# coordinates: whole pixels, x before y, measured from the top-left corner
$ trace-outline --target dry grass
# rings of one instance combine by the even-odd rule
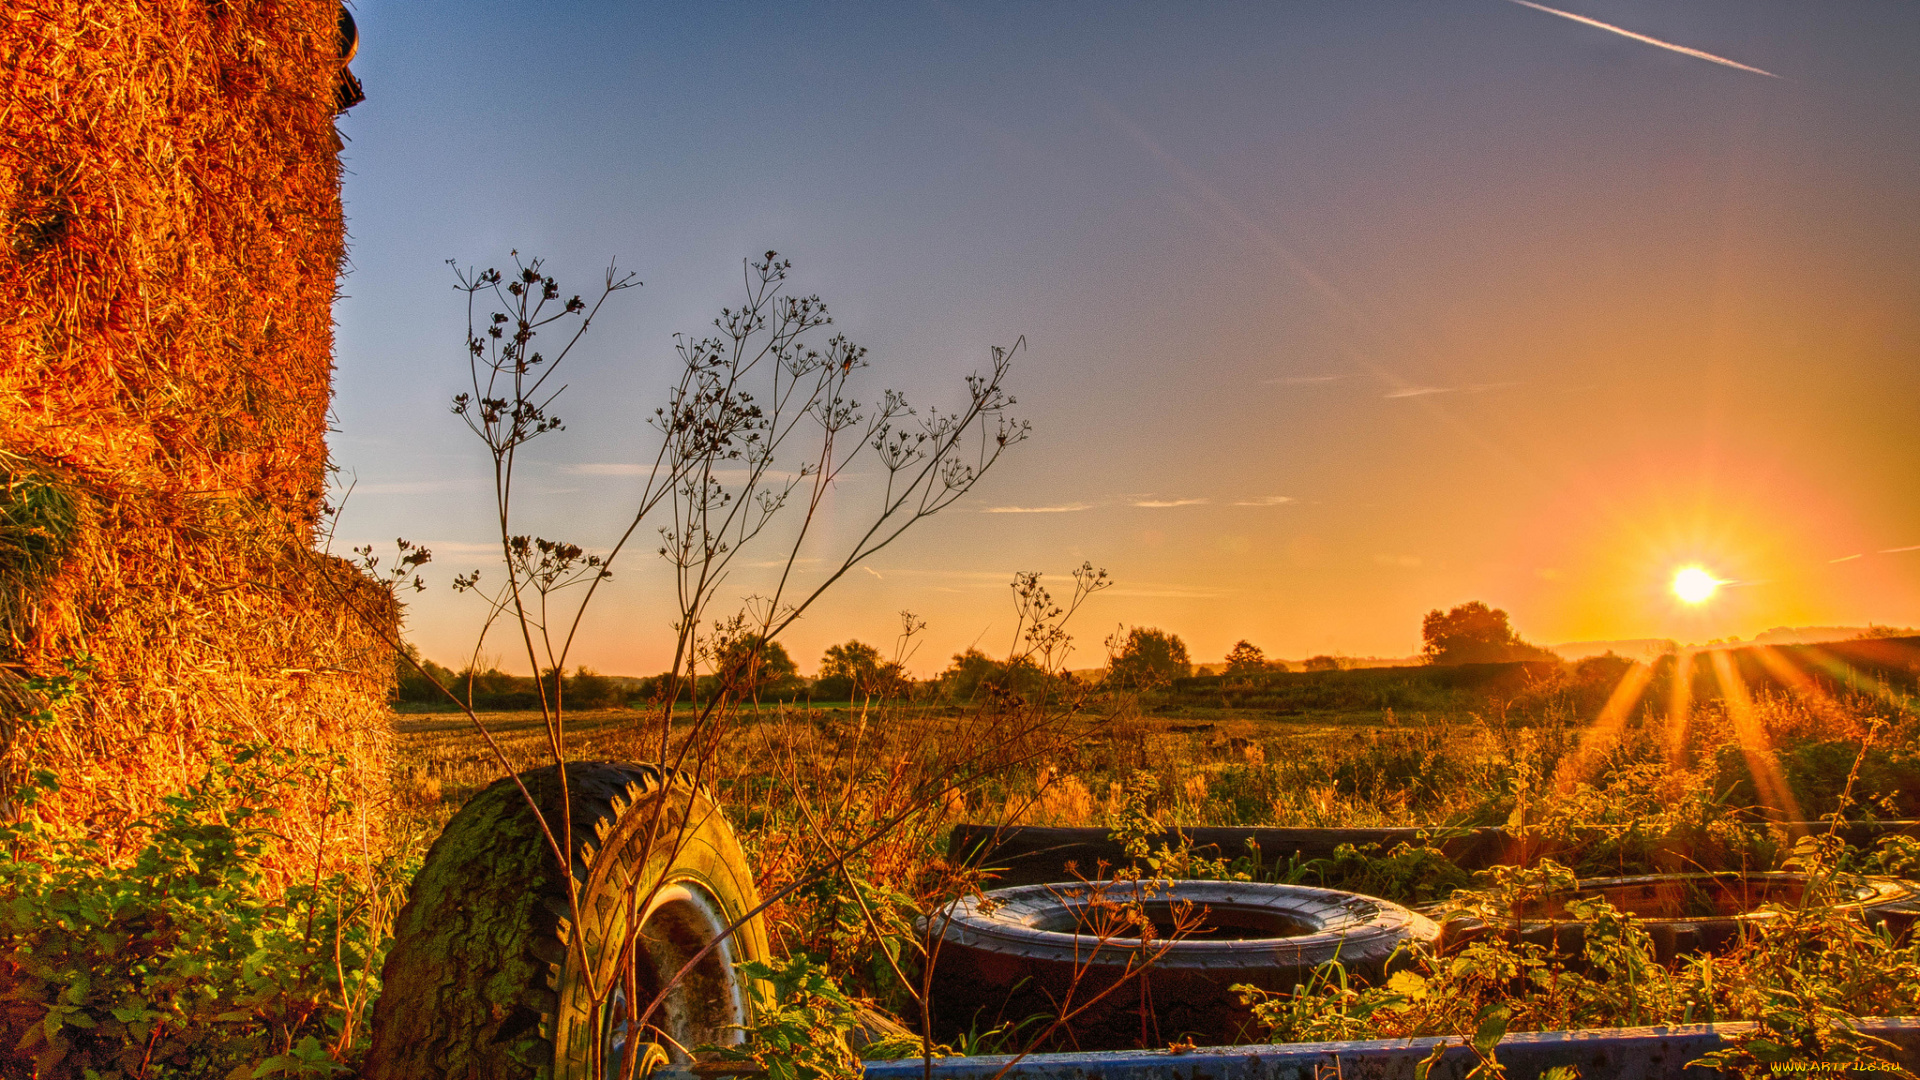
[[[325,478],[333,296],[343,243],[334,111],[338,9],[333,0],[31,0],[0,13],[0,287],[13,313],[0,323],[0,470],[10,497],[24,477],[64,493],[77,513],[56,538],[50,573],[0,558],[0,587],[8,596],[0,685],[15,716],[33,708],[20,680],[82,663],[90,673],[74,706],[36,735],[12,723],[4,754],[10,780],[32,765],[62,772],[62,792],[43,810],[115,846],[162,794],[183,790],[226,739],[338,751],[350,760],[345,796],[359,804],[362,832],[378,831],[389,735],[381,700],[391,667],[378,630],[393,626],[392,601],[347,567],[311,551]],[[281,826],[314,855],[319,793],[289,804]]]

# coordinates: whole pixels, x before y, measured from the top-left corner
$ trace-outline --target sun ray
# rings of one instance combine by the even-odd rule
[[[1668,720],[1666,733],[1669,765],[1677,770],[1685,767],[1690,727],[1692,703],[1692,678],[1697,654],[1689,650],[1673,654],[1669,685]]]
[[[1769,738],[1756,712],[1745,681],[1733,665],[1730,650],[1714,648],[1708,655],[1734,728],[1735,736],[1761,802],[1780,821],[1797,823],[1803,820],[1801,811],[1786,782],[1773,752]]]
[[[1843,687],[1851,693],[1869,696],[1898,711],[1911,716],[1920,717],[1920,712],[1911,695],[1898,691],[1882,676],[1863,669],[1834,654],[1828,647],[1812,646],[1800,653],[1811,665],[1832,680],[1836,687]],[[1906,662],[1920,672],[1920,651],[1909,650],[1916,657]]]
[[[1834,734],[1855,732],[1859,723],[1822,683],[1790,660],[1784,652],[1772,646],[1761,645],[1751,650],[1773,680],[1783,685],[1825,723]]]
[[[1645,663],[1636,662],[1622,676],[1594,722],[1583,735],[1575,752],[1563,759],[1555,773],[1555,787],[1567,792],[1578,784],[1590,780],[1597,771],[1606,752],[1612,748],[1627,720],[1641,700],[1653,676],[1653,669]]]

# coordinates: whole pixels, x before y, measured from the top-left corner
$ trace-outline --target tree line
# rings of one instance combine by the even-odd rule
[[[537,680],[494,669],[455,671],[419,656],[412,645],[397,666],[395,702],[428,703],[446,700],[434,682],[453,690],[477,709],[504,710],[539,708],[543,692],[550,703],[558,694],[569,708],[584,709],[662,704],[670,693],[682,701],[704,700],[726,679],[756,700],[773,702],[899,700],[962,703],[997,695],[1017,695],[1032,701],[1059,693],[1071,675],[1049,673],[1029,659],[998,660],[973,647],[954,655],[946,671],[923,681],[912,678],[899,661],[887,660],[875,646],[856,640],[828,647],[814,677],[806,678],[783,645],[746,635],[732,641],[710,659],[709,672],[692,681],[667,675],[639,678],[603,675],[583,666],[568,675],[549,669]],[[1553,653],[1520,639],[1504,611],[1474,600],[1445,611],[1433,610],[1422,621],[1423,659],[1433,665],[1554,659]],[[1107,639],[1108,662],[1099,678],[1117,688],[1146,691],[1162,689],[1195,672],[1186,646],[1179,635],[1153,627],[1125,627]],[[1287,662],[1267,659],[1260,647],[1242,638],[1227,655],[1223,675],[1231,681],[1293,670]],[[1346,665],[1341,657],[1319,654],[1297,665],[1304,672],[1338,670]]]

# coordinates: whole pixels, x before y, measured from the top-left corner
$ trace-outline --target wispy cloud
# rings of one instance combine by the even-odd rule
[[[1236,501],[1231,505],[1247,507],[1265,507],[1276,506],[1291,503],[1296,500],[1292,497],[1281,495],[1271,495]]]
[[[1915,551],[1920,551],[1920,545],[1909,545],[1907,546],[1896,547],[1885,549],[1881,549],[1881,553],[1899,553]]]
[[[1146,499],[1132,500],[1129,505],[1140,508],[1169,508],[1205,504],[1210,501],[1205,498],[1185,498],[1183,499]]]
[[[1773,73],[1720,56],[1634,32],[1609,23],[1526,0],[1510,0],[1516,4],[1555,15],[1663,49],[1740,70],[1772,78],[1780,78]]]
[[[1065,513],[1083,511],[1091,508],[1092,504],[1084,503],[1075,503],[1055,506],[1026,507],[1014,506],[989,507],[983,513],[1000,514],[1053,513]]]
[[[617,462],[568,463],[558,467],[558,472],[568,475],[597,476],[653,476],[657,468],[652,464]],[[713,479],[723,484],[743,484],[754,476],[750,469],[735,467],[715,469],[710,473]],[[801,478],[797,471],[768,469],[761,472],[759,479],[762,484],[781,483]],[[836,479],[843,482],[854,478],[854,474],[844,474]]]
[[[884,580],[882,575],[871,567],[863,564],[862,569],[867,573],[878,579]]]
[[[655,466],[648,464],[613,462],[563,464],[559,471],[565,474],[576,475],[609,476],[642,476],[651,475],[655,470]]]
[[[1291,386],[1323,384],[1344,379],[1349,376],[1342,374],[1326,374],[1322,375],[1280,377],[1264,380],[1265,383],[1273,385],[1287,385]]]
[[[1478,393],[1490,390],[1509,388],[1523,385],[1517,381],[1501,381],[1454,387],[1412,386],[1398,388],[1383,395],[1384,399],[1399,399],[1451,393]]]
[[[444,479],[373,483],[357,482],[352,485],[350,491],[352,495],[413,495],[477,488],[476,482],[460,479]]]
[[[1112,596],[1155,598],[1206,599],[1229,595],[1229,590],[1203,587],[1140,585],[1129,587],[1121,584],[1110,591]]]
[[[1862,558],[1863,554],[1856,553],[1851,555],[1846,556],[1829,560],[1829,564],[1835,564],[1847,562]]]

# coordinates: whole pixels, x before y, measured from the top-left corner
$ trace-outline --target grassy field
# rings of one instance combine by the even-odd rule
[[[1745,660],[1725,657],[1695,666],[1692,683],[1658,672],[1618,677],[1594,663],[1535,670],[1325,672],[1235,683],[1202,677],[1143,695],[1059,682],[1044,695],[992,694],[968,703],[737,707],[707,719],[628,709],[570,712],[563,732],[569,760],[682,761],[720,798],[765,897],[774,962],[789,986],[815,986],[769,1015],[760,1046],[837,1046],[856,1016],[815,992],[829,986],[918,1030],[926,991],[916,921],[987,881],[944,858],[954,823],[1096,826],[1138,839],[1172,826],[1502,826],[1558,861],[1469,872],[1426,844],[1246,866],[1151,849],[1140,864],[1173,876],[1254,876],[1475,911],[1507,910],[1574,876],[1709,869],[1799,869],[1814,883],[1797,904],[1732,953],[1664,960],[1634,923],[1603,904],[1577,910],[1593,949],[1566,957],[1495,937],[1449,953],[1415,952],[1402,979],[1367,987],[1330,972],[1297,995],[1259,1000],[1250,1037],[1294,1040],[1752,1019],[1771,1024],[1742,1051],[1832,1062],[1874,1053],[1846,1033],[1849,1016],[1920,1014],[1920,949],[1821,902],[1852,873],[1920,877],[1920,845],[1905,836],[1877,849],[1848,849],[1779,828],[1779,819],[1920,817],[1920,712],[1905,681],[1737,682]],[[549,731],[537,712],[491,712],[477,717],[506,763],[462,714],[395,714],[394,796],[370,805],[336,800],[328,843],[356,856],[345,874],[305,869],[290,886],[270,878],[292,850],[260,807],[285,786],[328,792],[340,765],[326,757],[248,746],[169,805],[135,862],[112,863],[83,830],[13,830],[6,929],[45,1000],[86,980],[86,1035],[61,1034],[71,1058],[135,1074],[155,1031],[171,1060],[220,1064],[217,1075],[283,1058],[352,1065],[364,1051],[393,927],[426,848],[467,798],[507,772],[549,763]],[[990,1018],[955,1047],[977,1052],[1071,1044],[1068,1035],[1021,1034]],[[165,996],[164,1027],[132,1028],[126,1002]],[[136,931],[163,962],[146,963],[118,945]],[[787,1074],[806,1080],[852,1075],[845,1063]]]
[[[1500,825],[1542,838],[1569,870],[1546,864],[1468,874],[1434,849],[1356,852],[1318,865],[1259,868],[1260,876],[1342,887],[1414,903],[1458,894],[1466,906],[1514,903],[1559,877],[1719,868],[1920,873],[1920,849],[1896,845],[1877,852],[1809,847],[1769,822],[1788,817],[1920,817],[1920,725],[1911,696],[1890,687],[1788,691],[1763,684],[1738,694],[1674,696],[1670,684],[1650,683],[1627,709],[1616,692],[1624,663],[1499,672],[1338,671],[1261,686],[1195,678],[1150,695],[1089,693],[1070,702],[1009,699],[971,704],[743,708],[719,729],[706,779],[728,810],[765,894],[790,884],[823,854],[924,798],[896,833],[848,861],[844,880],[815,884],[769,910],[773,941],[788,963],[820,966],[852,995],[913,1024],[912,920],[977,882],[943,860],[946,830],[958,821],[1106,827],[1136,834],[1165,826]],[[1460,1033],[1499,1015],[1513,1029],[1772,1016],[1822,1053],[1842,1053],[1848,1010],[1920,1010],[1920,953],[1814,908],[1773,937],[1709,965],[1655,962],[1647,939],[1607,909],[1584,912],[1605,948],[1590,957],[1554,958],[1502,941],[1473,946],[1472,962],[1424,958],[1393,989],[1315,985],[1299,996],[1257,1003],[1266,1036],[1288,1039]],[[503,770],[468,719],[454,714],[397,715],[400,763],[427,832]],[[606,709],[567,717],[568,758],[658,760],[662,750],[659,712]],[[517,765],[546,761],[547,732],[537,713],[489,713],[477,717]],[[1606,989],[1610,964],[1647,989],[1631,1002]],[[677,750],[691,714],[680,711],[668,749]],[[1204,876],[1235,872],[1232,867],[1179,864]],[[1524,987],[1532,980],[1556,988],[1543,1000]],[[954,791],[941,789],[947,775],[971,777]]]

